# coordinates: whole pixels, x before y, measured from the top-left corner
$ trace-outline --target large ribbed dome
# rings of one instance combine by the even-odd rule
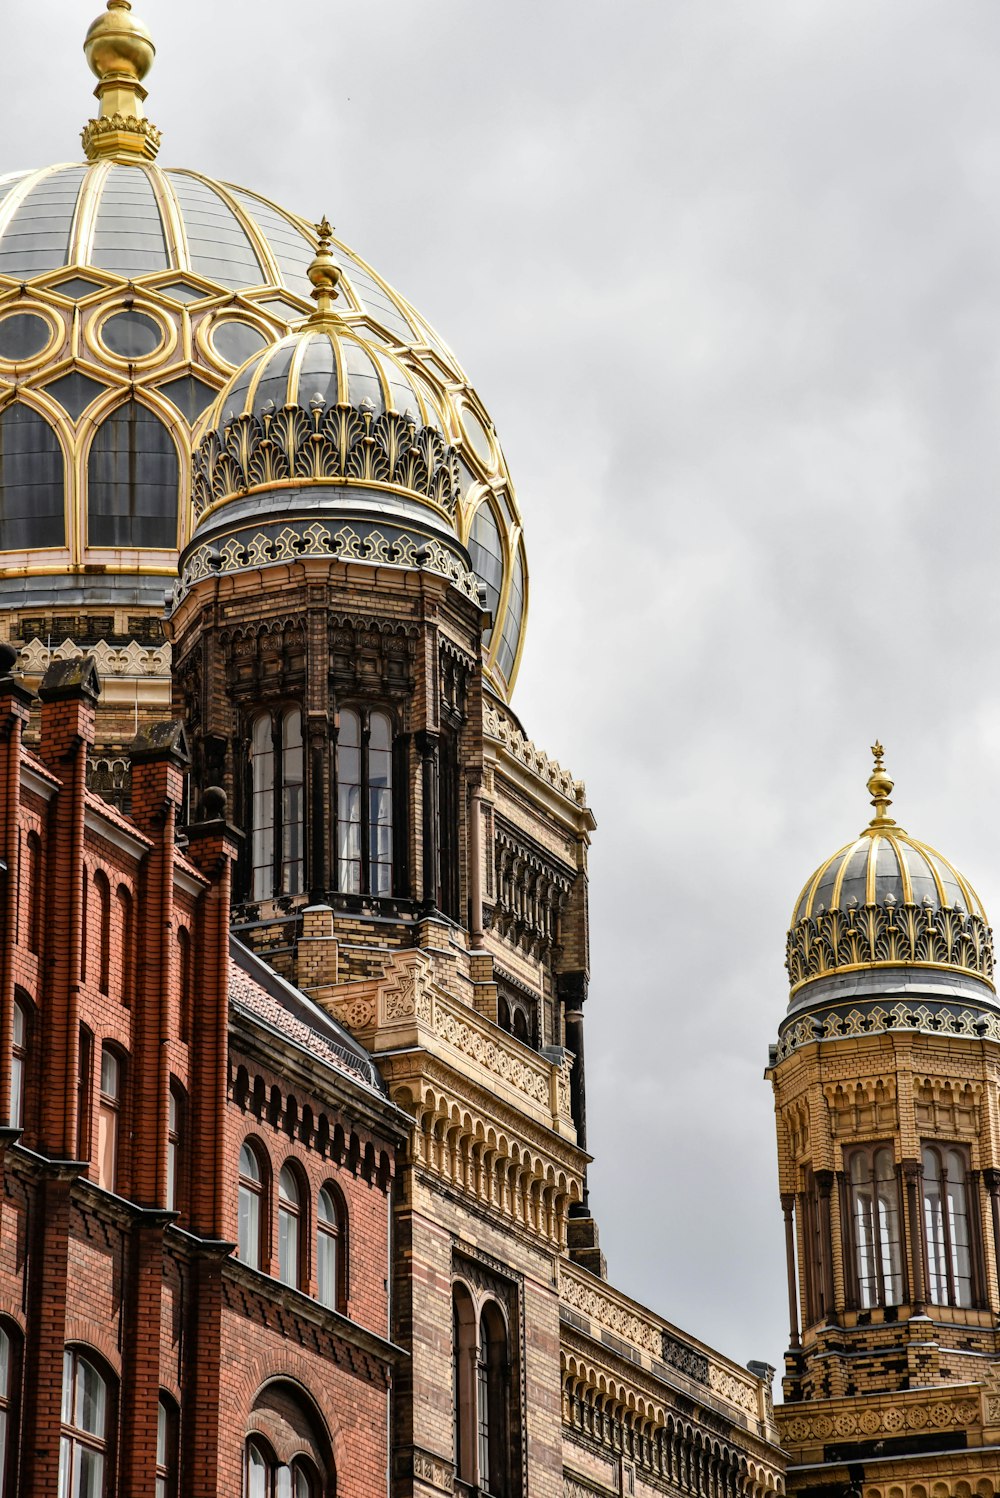
[[[63,627],[58,621],[118,610],[157,612],[195,522],[189,503],[193,445],[222,386],[253,355],[281,342],[310,312],[307,272],[318,242],[311,223],[247,189],[153,163],[160,132],[109,94],[83,134],[90,160],[0,176],[0,598],[25,638]],[[527,576],[518,505],[492,422],[453,354],[412,306],[338,239],[339,316],[377,367],[371,397],[409,392],[418,409],[440,409],[443,440],[455,450],[459,489],[453,522],[494,613],[487,667],[496,688],[506,697],[516,676],[527,598]],[[92,41],[90,60],[100,78],[104,55]]]
[[[925,975],[922,981],[948,981],[956,976],[993,988],[993,939],[982,903],[969,881],[942,855],[909,835],[888,814],[893,783],[885,773],[881,745],[875,744],[876,765],[868,785],[876,815],[860,835],[823,862],[805,884],[793,911],[786,958],[794,1008],[807,1004],[820,983],[828,991],[830,979],[851,980],[860,993],[869,976],[894,970]]]

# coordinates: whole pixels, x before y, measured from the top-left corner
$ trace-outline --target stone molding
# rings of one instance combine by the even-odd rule
[[[67,636],[60,644],[50,647],[36,636],[19,650],[18,669],[30,677],[43,675],[52,660],[76,659],[88,654],[94,656],[100,677],[119,676],[139,677],[144,676],[169,677],[171,668],[171,647],[168,642],[159,647],[145,647],[132,640],[127,645],[117,646],[103,640],[85,646],[79,645]]]
[[[572,775],[531,741],[493,704],[486,702],[484,706],[484,730],[487,738],[501,745],[513,759],[579,806],[586,806],[586,789],[583,781],[574,779]]]
[[[884,1033],[914,1032],[1000,1041],[1000,1015],[985,1011],[962,1008],[952,1005],[936,1005],[932,1008],[925,1002],[918,1005],[901,1001],[889,1008],[877,1004],[863,1011],[854,1007],[848,1012],[834,1012],[823,1015],[807,1015],[791,1024],[783,1032],[773,1055],[772,1065],[782,1061],[801,1047],[818,1042],[869,1036]]]

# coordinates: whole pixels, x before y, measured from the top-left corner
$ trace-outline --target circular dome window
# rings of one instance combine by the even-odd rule
[[[115,356],[125,359],[143,359],[154,353],[163,342],[162,330],[157,322],[145,313],[134,311],[123,311],[108,318],[101,327],[100,336],[105,347]]]
[[[476,454],[483,463],[489,467],[493,466],[494,459],[491,439],[483,423],[472,409],[464,405],[460,412],[463,430]]]
[[[47,319],[35,313],[21,312],[7,316],[0,323],[0,358],[12,362],[30,360],[41,354],[49,345],[52,335],[51,327]]]
[[[258,329],[249,324],[231,320],[218,324],[211,334],[212,347],[217,356],[226,363],[234,367],[238,367],[264,347],[268,341]]]

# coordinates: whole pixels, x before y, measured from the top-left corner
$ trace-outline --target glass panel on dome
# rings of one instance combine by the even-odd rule
[[[88,542],[91,546],[172,549],[176,547],[179,470],[177,452],[168,430],[153,412],[133,399],[111,413],[99,427],[90,450],[88,469]]]
[[[200,275],[226,287],[241,287],[265,284],[267,279],[245,230],[232,210],[208,184],[197,178],[175,172],[170,174],[170,181],[182,209],[192,268]]]
[[[40,414],[21,402],[14,401],[0,412],[0,550],[9,551],[40,547],[62,547],[65,543],[64,494],[64,466],[62,453],[55,432]]]
[[[336,404],[338,399],[338,380],[333,347],[330,339],[325,334],[309,337],[299,373],[298,398],[300,404],[307,407],[317,394],[328,406]]]
[[[0,241],[0,274],[26,279],[67,264],[70,233],[80,186],[87,168],[71,166],[49,174],[36,183],[18,206]]]
[[[217,392],[203,381],[194,376],[184,376],[162,384],[158,388],[185,416],[190,424],[194,423],[215,397]]]
[[[130,359],[143,358],[153,354],[163,341],[162,329],[154,319],[141,312],[132,310],[114,314],[103,323],[100,333],[101,340],[112,353],[122,358]]]
[[[9,174],[0,180],[0,204],[5,198],[23,179],[26,174],[25,172]]]
[[[933,862],[942,884],[944,890],[945,900],[948,905],[960,904],[965,908],[966,902],[960,886],[951,871],[940,858],[934,858]],[[933,856],[928,854],[929,859]]]
[[[211,336],[212,345],[219,358],[234,367],[238,367],[266,346],[267,340],[261,332],[251,325],[237,321],[230,320],[218,324],[213,330]]]
[[[390,392],[390,404],[399,413],[412,419],[418,427],[424,423],[416,393],[401,369],[390,359],[386,358],[379,361],[388,380]]]
[[[367,352],[358,344],[348,339],[343,339],[341,346],[348,377],[348,390],[345,396],[352,406],[357,406],[366,398],[374,405],[376,416],[381,415],[385,408],[381,384],[375,366]]]
[[[185,281],[162,283],[158,286],[150,289],[155,292],[164,294],[180,302],[186,303],[201,299],[211,294],[202,288],[197,287]]]
[[[417,341],[416,333],[385,289],[376,282],[370,273],[351,257],[342,256],[342,267],[347,275],[350,286],[360,301],[361,308],[383,327],[407,345]]]
[[[82,277],[70,277],[69,279],[52,284],[51,289],[66,297],[76,300],[105,289],[101,284]]]
[[[813,901],[813,914],[817,913],[821,906],[826,910],[830,909],[835,881],[840,868],[841,861],[838,857],[826,870],[817,888]]]
[[[863,906],[866,902],[866,889],[868,856],[871,844],[869,839],[865,838],[859,842],[847,856],[847,864],[841,890],[839,905],[841,909],[847,909],[851,898],[856,899],[858,905]]]
[[[476,454],[487,467],[493,467],[493,457],[489,436],[482,422],[474,411],[467,407],[463,407],[461,411],[461,419],[463,430]]]
[[[519,547],[512,574],[510,591],[497,659],[497,663],[504,676],[509,682],[519,643],[524,606],[524,575],[523,552]]]
[[[915,905],[920,907],[925,897],[929,897],[935,908],[939,903],[937,890],[929,863],[917,849],[907,847],[906,854],[912,888],[912,898]]]
[[[4,317],[0,324],[0,357],[11,362],[30,359],[42,352],[49,343],[51,335],[50,325],[45,318],[31,312],[20,312]]]
[[[46,392],[60,403],[69,416],[75,421],[95,398],[106,390],[107,386],[75,370],[44,387]]]
[[[286,287],[294,293],[306,294],[309,283],[307,269],[315,254],[314,245],[275,206],[241,189],[229,188],[232,196],[254,221],[261,234],[267,241]]]
[[[897,855],[891,844],[881,840],[878,846],[876,858],[876,885],[877,903],[882,904],[890,892],[898,903],[903,899],[902,881],[899,872]]]
[[[244,366],[226,387],[228,399],[222,413],[223,421],[228,420],[230,416],[243,414],[246,401],[246,395],[252,380],[261,363],[267,360],[269,354],[265,353],[259,358]]]
[[[294,339],[275,347],[272,353],[264,355],[265,369],[254,396],[254,410],[259,414],[268,401],[272,401],[278,410],[287,403],[288,380],[290,364],[297,345]]]
[[[147,272],[168,269],[170,264],[159,207],[150,179],[140,166],[114,165],[104,183],[96,218],[90,263],[128,279]]]
[[[486,606],[492,614],[495,624],[503,583],[504,566],[502,542],[496,520],[489,504],[485,501],[477,511],[471,528],[469,548],[473,569],[486,588],[487,600]],[[484,631],[484,642],[488,644],[492,635],[492,625]]]
[[[282,298],[269,298],[259,302],[258,305],[272,315],[290,324],[295,324],[309,315],[308,310]]]

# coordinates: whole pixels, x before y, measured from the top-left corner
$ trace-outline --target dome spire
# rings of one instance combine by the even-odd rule
[[[877,739],[870,749],[875,761],[873,771],[867,782],[867,788],[872,798],[871,804],[875,809],[875,816],[869,824],[870,828],[895,827],[895,822],[888,814],[888,809],[891,804],[890,796],[894,783],[885,770],[883,761],[885,749]]]
[[[100,117],[88,121],[82,132],[81,139],[88,160],[110,159],[119,161],[152,160],[158,154],[161,132],[145,117],[142,106],[148,94],[142,83],[155,58],[155,47],[146,26],[131,14],[131,0],[107,0],[107,8],[90,26],[84,42],[84,51],[89,65],[99,81],[94,92],[100,104]]]
[[[318,305],[307,321],[307,326],[315,326],[339,320],[332,304],[338,295],[337,287],[342,273],[331,252],[332,227],[325,214],[320,221],[314,225],[318,238],[317,253],[306,271],[314,289],[310,294]]]

